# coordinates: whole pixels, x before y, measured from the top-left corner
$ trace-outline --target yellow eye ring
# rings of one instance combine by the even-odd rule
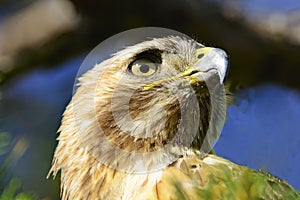
[[[148,76],[152,75],[156,72],[158,68],[158,64],[154,62],[151,60],[142,58],[142,59],[135,60],[132,64],[131,64],[129,69],[132,74],[138,76]]]

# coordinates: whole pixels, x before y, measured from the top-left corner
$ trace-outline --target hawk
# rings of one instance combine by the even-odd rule
[[[235,164],[227,160],[210,153],[214,141],[217,137],[224,122],[228,98],[224,86],[224,82],[228,69],[228,57],[224,51],[217,48],[207,47],[191,39],[177,36],[153,38],[125,48],[114,54],[108,59],[95,66],[80,77],[78,87],[71,101],[65,110],[61,126],[59,130],[58,145],[55,152],[50,173],[55,177],[61,170],[61,199],[122,199],[126,200],[137,199],[277,199],[300,199],[300,194],[284,181],[266,173]]]

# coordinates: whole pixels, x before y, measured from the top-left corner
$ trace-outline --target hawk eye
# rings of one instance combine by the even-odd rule
[[[158,67],[158,64],[153,61],[149,59],[143,58],[139,59],[138,59],[132,62],[129,67],[129,71],[133,74],[137,76],[149,76],[153,74],[157,71]]]

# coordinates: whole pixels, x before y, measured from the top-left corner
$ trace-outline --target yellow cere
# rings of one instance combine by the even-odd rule
[[[196,56],[201,55],[199,54],[204,54],[204,55],[208,53],[212,48],[210,47],[202,47],[204,48],[197,49],[196,52]]]

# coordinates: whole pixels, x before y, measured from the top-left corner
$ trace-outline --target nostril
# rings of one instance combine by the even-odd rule
[[[199,59],[201,59],[204,55],[205,54],[201,53],[196,57]]]

